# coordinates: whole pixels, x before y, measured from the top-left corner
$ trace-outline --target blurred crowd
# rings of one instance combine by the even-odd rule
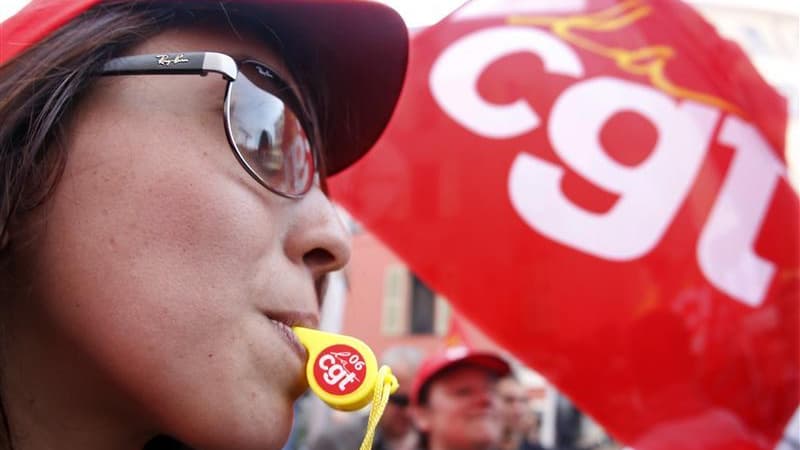
[[[579,449],[610,450],[620,448],[610,442],[591,446],[578,446],[574,434],[575,425],[561,434],[557,447],[544,447],[540,440],[541,413],[533,407],[528,391],[513,373],[510,364],[501,356],[490,352],[476,350],[464,345],[446,347],[424,359],[419,349],[404,346],[391,348],[382,355],[381,362],[391,367],[400,384],[398,391],[392,395],[377,429],[372,450],[575,450]],[[350,414],[337,421],[325,420],[325,426],[310,430],[296,426],[294,436],[285,450],[354,450],[359,449],[367,427],[367,414]],[[300,405],[299,415],[301,423],[307,414]]]

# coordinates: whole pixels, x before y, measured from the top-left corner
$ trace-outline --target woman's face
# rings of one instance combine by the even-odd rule
[[[323,275],[344,265],[349,257],[349,239],[326,196],[315,186],[303,199],[291,200],[270,193],[245,172],[232,154],[224,132],[222,110],[225,81],[215,73],[207,76],[127,76],[99,78],[71,120],[66,141],[69,155],[65,172],[45,210],[38,236],[26,257],[34,288],[29,298],[17,305],[13,342],[24,342],[8,358],[17,357],[20,377],[37,385],[26,393],[30,404],[43,403],[40,422],[61,411],[66,423],[77,429],[85,416],[104,423],[92,433],[118,429],[133,440],[146,438],[149,433],[168,433],[199,449],[280,448],[290,431],[293,401],[305,390],[304,359],[273,320],[317,326]],[[135,54],[193,51],[213,51],[260,60],[287,80],[291,79],[280,56],[260,43],[242,40],[229,31],[179,29],[157,35],[129,53]]]
[[[419,428],[427,434],[432,448],[468,449],[492,448],[499,443],[501,431],[501,420],[498,413],[495,389],[496,379],[484,369],[466,366],[451,371],[435,379],[429,387],[427,405],[416,407],[415,420]]]

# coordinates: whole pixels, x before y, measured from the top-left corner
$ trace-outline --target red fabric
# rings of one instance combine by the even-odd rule
[[[618,439],[640,450],[773,449],[798,403],[800,294],[798,196],[788,184],[783,156],[786,102],[762,80],[739,48],[722,38],[686,4],[665,0],[589,0],[548,2],[471,2],[446,20],[413,36],[409,74],[396,114],[374,151],[331,183],[334,197],[400,256],[424,281],[450,299],[456,309],[526,364],[538,370]],[[475,12],[491,3],[493,10]]]
[[[42,39],[84,11],[96,4],[101,0],[37,0],[31,2],[15,15],[0,24],[0,65],[10,60],[29,47]]]

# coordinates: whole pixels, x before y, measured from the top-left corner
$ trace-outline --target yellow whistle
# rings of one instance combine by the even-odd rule
[[[373,351],[361,340],[351,337],[300,327],[292,327],[295,333],[308,352],[308,360],[306,366],[306,375],[309,385],[313,392],[332,408],[344,411],[360,409],[370,403],[378,377],[378,365]],[[398,388],[395,378],[391,392]]]

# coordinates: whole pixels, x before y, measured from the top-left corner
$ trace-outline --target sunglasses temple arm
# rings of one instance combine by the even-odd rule
[[[213,52],[184,52],[182,53],[139,55],[116,58],[105,64],[99,74],[106,75],[168,74],[196,74],[203,75],[209,72],[221,73],[227,80],[235,80],[238,73],[236,62],[230,56]]]

